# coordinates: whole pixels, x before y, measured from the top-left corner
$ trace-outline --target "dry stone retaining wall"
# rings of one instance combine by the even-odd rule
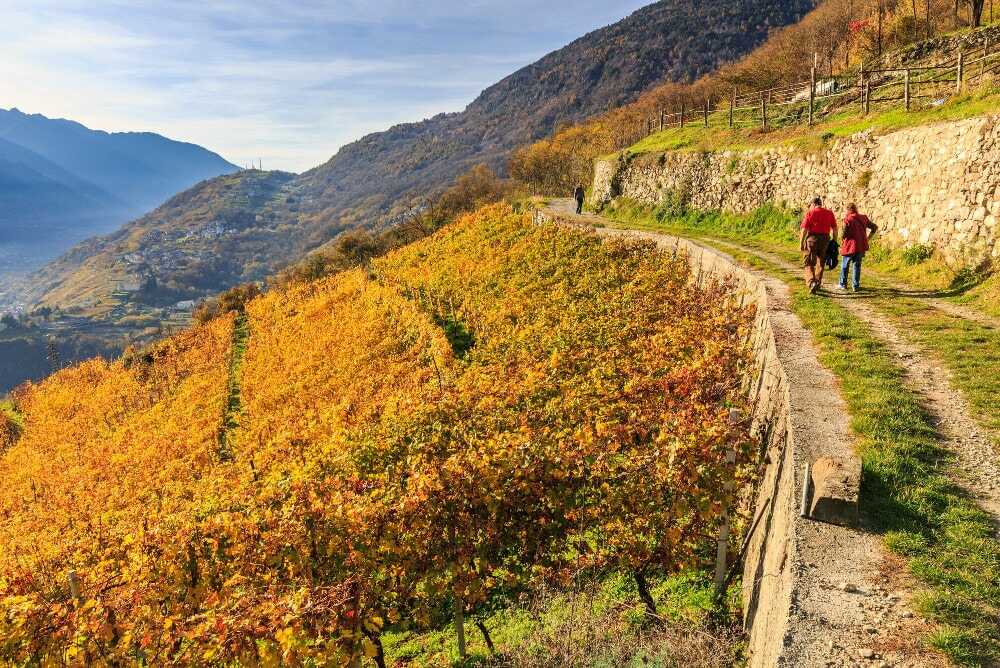
[[[748,213],[768,203],[802,209],[815,195],[822,195],[838,213],[853,200],[882,228],[886,242],[893,246],[932,244],[956,265],[971,265],[1000,257],[1000,115],[911,128],[883,135],[866,132],[831,142],[826,149],[813,153],[789,147],[707,153],[677,151],[599,161],[596,166],[593,199],[602,205],[620,196],[654,206],[674,198],[698,209]]]

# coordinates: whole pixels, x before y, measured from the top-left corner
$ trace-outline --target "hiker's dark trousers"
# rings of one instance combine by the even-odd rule
[[[583,209],[583,204],[584,204],[583,200],[576,200],[577,207],[576,208],[576,214],[581,214]]]

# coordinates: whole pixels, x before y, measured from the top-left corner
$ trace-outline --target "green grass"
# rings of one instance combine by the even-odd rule
[[[219,434],[219,442],[218,455],[224,461],[231,461],[233,455],[229,442],[229,435],[239,426],[239,419],[242,412],[241,391],[241,369],[250,334],[248,322],[245,313],[239,313],[234,320],[228,375],[228,390],[227,401],[223,417],[222,427]]]
[[[816,337],[822,363],[838,376],[863,464],[862,511],[867,526],[884,536],[886,547],[908,560],[911,572],[927,587],[917,610],[940,625],[926,640],[960,665],[988,665],[1000,657],[1000,543],[994,537],[991,518],[948,479],[947,471],[951,461],[917,395],[906,387],[903,372],[886,346],[870,333],[866,325],[833,300],[810,296],[797,276],[750,253],[735,252],[739,259],[787,281],[792,291],[792,309]]]
[[[632,579],[619,573],[591,582],[582,583],[570,590],[543,592],[530,602],[513,601],[502,609],[480,619],[489,630],[498,654],[492,657],[472,618],[466,624],[468,657],[464,665],[458,658],[454,625],[423,633],[385,632],[382,637],[387,665],[404,664],[420,667],[474,665],[520,665],[525,660],[551,661],[564,644],[587,644],[587,666],[674,666],[684,642],[662,643],[664,630],[648,623]],[[693,572],[651,581],[651,590],[665,626],[678,632],[704,628],[713,612],[712,581],[709,573]],[[720,641],[734,657],[742,652],[742,646],[728,638]],[[738,600],[738,591],[734,588],[732,601]],[[627,663],[620,662],[627,655]]]
[[[977,420],[992,433],[995,445],[1000,452],[1000,411],[997,407],[997,401],[1000,396],[1000,330],[989,327],[944,313],[927,305],[918,299],[889,294],[875,297],[874,304],[883,312],[892,316],[902,330],[908,332],[911,338],[922,347],[934,351],[951,373],[953,383],[964,396]]]
[[[962,120],[996,112],[1000,105],[1000,89],[994,85],[960,96],[955,96],[939,107],[921,109],[907,112],[901,108],[875,110],[867,116],[861,115],[857,108],[841,111],[810,127],[806,124],[775,128],[764,132],[760,127],[732,129],[728,127],[728,111],[710,115],[709,127],[705,127],[700,115],[684,128],[676,127],[652,134],[624,151],[631,154],[641,154],[680,150],[695,151],[745,150],[762,147],[788,146],[810,151],[822,149],[832,139],[849,136],[869,130],[877,134],[890,132],[936,122]]]
[[[7,416],[17,427],[19,429],[24,429],[24,420],[22,415],[17,410],[12,401],[8,400],[0,400],[0,412]]]

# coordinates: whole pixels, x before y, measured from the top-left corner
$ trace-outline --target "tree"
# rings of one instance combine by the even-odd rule
[[[985,5],[985,0],[969,0],[971,19],[971,23],[973,27],[979,27],[982,22],[983,13]]]

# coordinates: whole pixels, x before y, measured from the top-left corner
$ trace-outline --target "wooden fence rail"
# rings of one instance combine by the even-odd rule
[[[709,127],[714,125],[727,128],[758,127],[765,129],[790,125],[813,124],[857,103],[863,116],[869,114],[873,105],[901,106],[908,112],[918,105],[938,105],[954,95],[961,95],[969,85],[978,83],[1000,71],[1000,45],[987,41],[985,45],[957,53],[941,64],[891,68],[868,67],[863,63],[856,73],[819,77],[815,66],[810,69],[809,78],[796,82],[743,93],[735,88],[725,100],[706,100],[690,109],[685,102],[675,111],[660,109],[633,132],[623,133],[621,148],[625,148],[653,134],[672,128],[684,128],[690,125]]]

